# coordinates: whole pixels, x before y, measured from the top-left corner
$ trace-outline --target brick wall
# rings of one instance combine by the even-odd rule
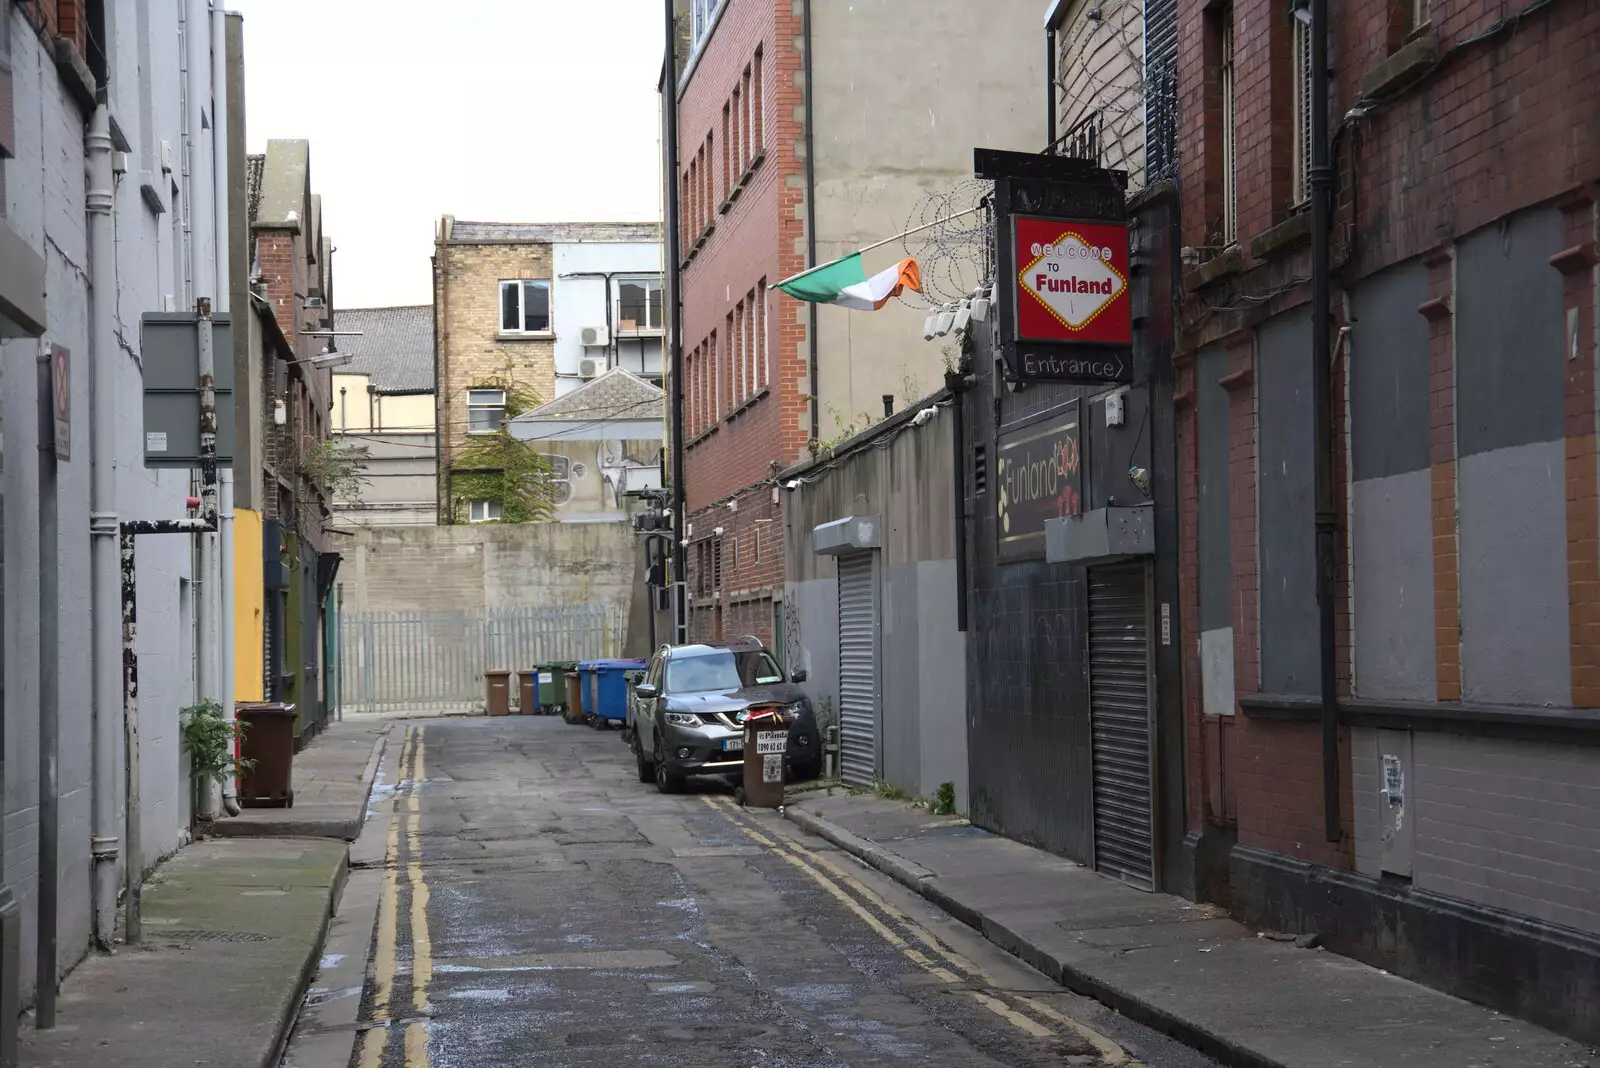
[[[553,335],[502,335],[499,282],[514,279],[552,279],[552,253],[548,242],[449,243],[436,248],[435,314],[438,326],[438,383],[437,396],[441,468],[447,468],[466,436],[468,424],[468,391],[477,384],[492,381],[509,381],[532,390],[540,403],[555,397],[555,343]]]
[[[1588,88],[1600,77],[1600,7],[1554,4],[1515,20],[1523,4],[1433,3],[1430,25],[1412,33],[1408,5],[1382,0],[1333,5],[1330,27],[1331,110],[1338,178],[1333,236],[1335,329],[1344,288],[1400,262],[1421,257],[1429,269],[1430,299],[1417,310],[1429,320],[1429,394],[1437,699],[1462,699],[1460,568],[1457,533],[1453,242],[1530,206],[1554,201],[1566,211],[1568,248],[1550,264],[1563,275],[1569,345],[1566,402],[1567,563],[1574,705],[1600,705],[1600,537],[1593,504],[1600,495],[1594,426],[1595,179],[1600,173],[1595,143],[1600,106]],[[1200,0],[1180,0],[1179,84],[1183,243],[1195,247],[1202,265],[1185,276],[1180,397],[1195,387],[1186,355],[1213,341],[1229,344],[1308,298],[1309,235],[1292,202],[1292,22],[1283,5],[1264,0],[1235,0],[1229,9]],[[1330,864],[1349,864],[1349,843],[1322,843],[1320,744],[1314,724],[1206,721],[1198,705],[1196,587],[1195,410],[1190,403],[1179,409],[1181,552],[1190,745],[1190,823],[1227,822],[1236,809],[1240,840]],[[1247,381],[1237,380],[1230,420],[1236,689],[1247,694],[1259,686],[1253,421]],[[1351,692],[1351,605],[1361,580],[1348,572],[1348,416],[1343,363],[1335,361],[1335,482],[1340,525],[1335,582],[1338,685]],[[1238,245],[1226,258],[1220,245],[1222,106],[1217,68],[1220,20],[1231,13],[1234,44]],[[1419,59],[1408,79],[1382,79],[1433,44],[1439,60]],[[1376,105],[1361,118],[1340,120],[1367,94]],[[1235,356],[1232,374],[1248,373],[1252,358]]]
[[[806,306],[780,293],[763,293],[766,348],[771,368],[766,390],[745,401],[726,387],[732,376],[727,318],[759,281],[773,282],[805,268],[802,30],[793,3],[782,0],[729,0],[717,26],[705,42],[679,98],[680,188],[691,192],[683,211],[687,239],[682,277],[687,427],[685,501],[697,540],[717,526],[747,531],[757,515],[780,519],[766,480],[798,458],[811,435]],[[753,606],[783,586],[783,546],[775,535],[758,562],[752,552],[725,550],[717,595],[723,633],[754,633],[770,640],[773,623]],[[745,101],[744,73],[760,74],[760,151],[753,169],[723,168],[724,110],[737,91]],[[719,611],[700,598],[692,621],[702,634],[716,631]],[[689,166],[706,149],[709,184]],[[701,588],[695,550],[688,554],[691,589]],[[738,513],[727,512],[725,499],[738,502]]]
[[[53,41],[58,35],[72,41],[81,56],[88,57],[87,23],[84,0],[19,0],[18,4],[24,15],[46,41]]]

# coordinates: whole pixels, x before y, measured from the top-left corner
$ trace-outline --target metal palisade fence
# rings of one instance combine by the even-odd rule
[[[485,670],[524,670],[539,662],[586,660],[617,656],[622,647],[626,621],[624,614],[595,606],[568,606],[346,614],[340,622],[340,697],[342,710],[352,712],[479,709],[485,705]]]

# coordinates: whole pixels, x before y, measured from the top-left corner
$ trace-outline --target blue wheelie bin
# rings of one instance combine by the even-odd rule
[[[605,729],[614,726],[621,726],[626,722],[627,704],[627,673],[647,669],[647,661],[636,659],[603,659],[585,662],[579,665],[580,674],[584,675],[583,695],[585,718],[595,729]]]

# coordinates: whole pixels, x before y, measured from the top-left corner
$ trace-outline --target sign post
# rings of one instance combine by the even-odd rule
[[[1125,201],[1126,175],[1069,158],[977,149],[974,157],[977,176],[994,180],[1001,352],[1013,380],[1112,385],[1133,382],[1131,281],[1132,273]]]

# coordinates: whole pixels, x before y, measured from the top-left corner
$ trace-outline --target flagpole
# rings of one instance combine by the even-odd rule
[[[769,285],[768,292],[804,275],[832,266],[854,256],[870,251],[919,232],[930,229],[941,224],[984,209],[986,205],[981,204],[906,230],[868,245],[823,264],[807,268],[803,270]]]

